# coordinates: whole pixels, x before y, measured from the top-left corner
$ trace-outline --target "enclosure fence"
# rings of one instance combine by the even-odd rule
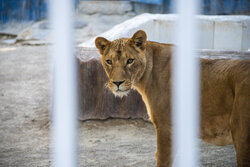
[[[77,166],[77,108],[77,69],[76,60],[73,54],[73,7],[74,1],[70,0],[50,0],[50,18],[52,26],[52,36],[53,42],[52,53],[53,91],[52,135],[52,155],[53,161],[52,165],[56,167],[73,167]],[[197,44],[197,31],[195,17],[198,7],[198,0],[192,0],[187,1],[183,0],[177,0],[176,4],[179,15],[177,37],[177,49],[174,57],[173,74],[173,103],[172,107],[173,119],[173,160],[174,166],[183,167],[194,167],[199,165],[198,150],[198,142],[197,144],[199,121],[199,70],[198,57],[195,52]]]
[[[198,11],[199,1],[197,0],[191,0],[187,1],[183,0],[177,0],[176,4],[179,15],[177,23],[177,30],[176,34],[177,40],[177,49],[176,53],[173,57],[173,82],[172,80],[173,92],[172,116],[173,122],[173,160],[174,166],[181,167],[192,167],[199,166],[198,161],[198,143],[199,121],[199,60],[198,56],[195,51],[197,48],[197,40],[198,30],[195,15]]]
[[[51,68],[53,75],[53,86],[52,91],[53,95],[52,128],[52,147],[53,149],[51,153],[53,157],[52,165],[58,167],[73,167],[77,166],[77,141],[76,143],[77,135],[77,101],[77,69],[76,60],[73,54],[73,2],[75,1],[69,0],[50,0],[50,17],[52,28],[52,40],[53,44],[52,51],[52,68]]]

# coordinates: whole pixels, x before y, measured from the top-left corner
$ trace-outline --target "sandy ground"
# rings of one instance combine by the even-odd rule
[[[0,167],[31,167],[50,166],[52,162],[50,156],[50,133],[49,112],[50,100],[49,87],[50,87],[48,46],[2,46],[0,48]],[[154,129],[151,123],[138,120],[111,119],[104,121],[93,120],[91,121],[79,122],[78,131],[78,146],[79,166],[94,167],[148,167],[155,166],[154,154],[156,146],[155,134]],[[234,149],[232,145],[224,147],[216,147],[205,143],[201,143],[201,151],[200,153],[202,166],[214,166],[223,167],[236,166],[235,153]]]

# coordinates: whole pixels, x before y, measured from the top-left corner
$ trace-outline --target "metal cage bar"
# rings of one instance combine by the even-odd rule
[[[52,26],[52,40],[53,44],[52,51],[52,58],[53,88],[52,92],[53,94],[52,127],[52,152],[53,166],[60,167],[73,167],[77,166],[76,142],[77,120],[77,75],[77,69],[76,60],[73,54],[73,11],[74,5],[72,0],[51,0],[49,8],[50,14],[50,19]]]
[[[174,166],[181,167],[192,167],[199,166],[198,155],[198,139],[199,125],[199,59],[195,51],[197,47],[197,30],[198,32],[195,16],[197,13],[199,4],[198,0],[192,0],[188,1],[182,0],[178,0],[176,5],[179,15],[177,23],[177,31],[176,35],[177,39],[177,48],[176,53],[173,59],[173,128],[173,150],[174,154],[173,159]]]

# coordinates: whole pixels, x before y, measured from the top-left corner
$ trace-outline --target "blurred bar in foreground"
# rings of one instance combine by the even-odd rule
[[[175,56],[173,58],[173,79],[172,83],[173,87],[173,111],[172,109],[173,117],[173,166],[180,167],[194,167],[199,166],[198,150],[199,116],[199,58],[196,53],[197,45],[198,30],[195,15],[197,13],[199,1],[195,0],[186,1],[184,0],[177,0],[177,11],[179,15],[177,23],[177,31],[176,35],[177,41],[177,48]]]
[[[77,78],[76,59],[73,54],[73,12],[73,1],[69,0],[50,0],[50,19],[52,26],[52,41],[53,45],[52,50],[52,61],[53,83],[53,101],[52,124],[52,160],[52,165],[56,167],[73,167],[77,166],[77,157],[76,150],[77,142],[76,144],[77,120]]]

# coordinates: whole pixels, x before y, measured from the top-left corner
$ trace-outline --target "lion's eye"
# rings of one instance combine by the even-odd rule
[[[134,59],[128,59],[127,62],[127,64],[129,64],[133,63]]]
[[[106,60],[107,64],[112,65],[112,61],[110,60]]]

